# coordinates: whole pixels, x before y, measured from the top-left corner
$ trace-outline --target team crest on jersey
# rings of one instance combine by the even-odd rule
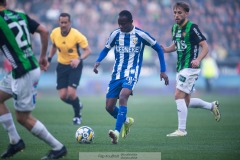
[[[136,38],[135,36],[132,41],[133,41],[133,44],[137,44],[138,40],[137,36]]]
[[[119,45],[124,45],[124,40],[120,39],[119,40]]]
[[[176,32],[176,37],[180,38],[181,36],[181,30],[178,30],[177,34]]]

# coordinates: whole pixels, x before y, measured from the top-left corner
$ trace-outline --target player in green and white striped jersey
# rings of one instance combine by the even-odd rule
[[[216,121],[220,120],[219,104],[217,100],[211,103],[202,100],[198,98],[191,98],[191,94],[194,89],[195,81],[197,80],[200,73],[200,64],[202,59],[207,55],[208,51],[208,45],[204,36],[199,29],[197,25],[192,22],[188,20],[188,17],[190,9],[188,4],[184,2],[176,2],[173,8],[174,16],[176,24],[173,25],[172,32],[172,36],[173,44],[168,47],[162,47],[165,53],[169,53],[175,51],[177,52],[177,70],[176,81],[175,99],[177,107],[178,113],[178,129],[174,132],[167,135],[169,137],[187,136],[186,128],[186,124],[188,111],[188,108],[201,108],[209,110],[214,114]],[[202,49],[199,54],[199,45]]]
[[[13,70],[0,81],[0,122],[8,134],[10,143],[6,151],[1,156],[2,159],[6,159],[14,155],[25,148],[25,144],[19,135],[17,131],[11,114],[4,102],[11,98],[14,98],[14,105],[16,112],[16,117],[17,121],[34,135],[48,144],[53,149],[42,159],[57,159],[66,155],[67,151],[64,145],[51,135],[44,125],[38,120],[32,116],[31,111],[35,108],[37,89],[38,82],[40,77],[40,68],[44,71],[47,67],[47,63],[46,54],[48,42],[48,31],[41,25],[37,22],[26,15],[26,14],[6,9],[6,0],[0,0],[0,50],[10,62]],[[40,34],[42,46],[39,63],[38,62],[32,50],[31,44],[30,33],[32,34],[36,32]]]

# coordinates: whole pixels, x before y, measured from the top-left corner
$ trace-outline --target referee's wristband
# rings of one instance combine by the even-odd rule
[[[52,59],[51,57],[47,57],[49,58],[47,59],[50,64]]]

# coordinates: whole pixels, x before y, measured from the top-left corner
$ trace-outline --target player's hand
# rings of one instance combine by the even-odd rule
[[[161,72],[160,75],[160,80],[162,81],[163,78],[165,82],[165,85],[168,85],[169,83],[168,76],[164,73],[166,72]]]
[[[161,45],[160,46],[165,54],[165,51],[166,53],[165,46]]]
[[[46,58],[47,57],[40,57],[39,62],[40,68],[42,71],[46,71],[48,67],[48,62]]]
[[[192,67],[193,68],[198,68],[200,64],[200,61],[197,59],[195,59],[191,61]]]
[[[94,67],[93,71],[97,74],[98,74],[98,69],[97,69],[100,64],[100,62],[96,62],[94,65]]]
[[[72,68],[77,68],[81,60],[79,59],[72,59],[70,64]]]

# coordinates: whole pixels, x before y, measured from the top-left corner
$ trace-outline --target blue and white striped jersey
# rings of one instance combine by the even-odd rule
[[[128,33],[121,32],[120,29],[117,29],[111,33],[105,46],[106,48],[110,49],[113,47],[115,47],[114,51],[115,55],[115,62],[112,73],[112,80],[120,79],[123,78],[131,76],[132,77],[136,80],[138,80],[141,69],[143,58],[143,53],[145,45],[152,46],[156,44],[156,40],[147,33],[140,29],[136,27],[134,27],[132,31]]]

